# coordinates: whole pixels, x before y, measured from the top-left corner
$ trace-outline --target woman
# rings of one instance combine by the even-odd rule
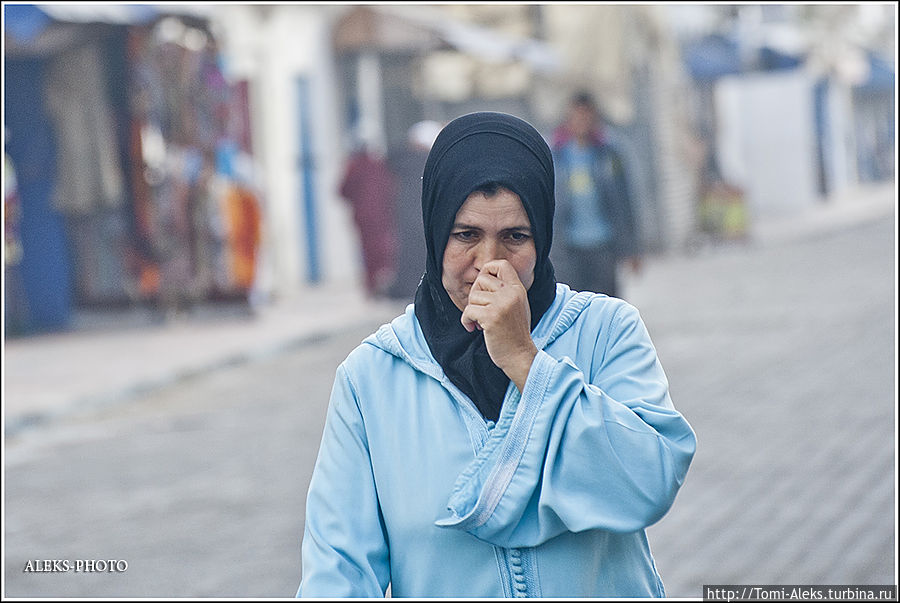
[[[449,123],[435,141],[424,169],[422,201],[427,246],[426,273],[407,311],[369,337],[338,367],[321,446],[308,493],[299,597],[381,597],[389,586],[393,597],[574,597],[665,596],[643,530],[666,514],[686,474],[695,449],[694,431],[670,403],[667,381],[637,310],[623,301],[557,284],[548,257],[552,233],[554,173],[550,149],[530,124],[507,114],[486,112],[464,115]]]

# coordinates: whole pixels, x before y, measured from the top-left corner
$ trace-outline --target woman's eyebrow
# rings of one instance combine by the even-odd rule
[[[457,229],[479,231],[484,229],[482,227],[469,224],[462,222],[455,222],[452,227],[453,231]],[[524,225],[515,225],[506,227],[501,229],[500,232],[519,231],[527,231],[530,233],[532,229],[530,225],[522,224]]]
[[[520,231],[526,231],[530,233],[532,229],[531,229],[530,225],[516,225],[503,228],[499,232]],[[458,222],[453,225],[452,229],[457,229],[479,231],[483,230],[481,227]]]

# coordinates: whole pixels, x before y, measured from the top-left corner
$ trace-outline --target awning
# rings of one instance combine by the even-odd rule
[[[736,42],[720,35],[709,35],[685,44],[683,48],[683,59],[690,74],[696,81],[713,81],[723,76],[741,73],[742,66]]]
[[[514,38],[496,30],[474,24],[447,18],[446,14],[436,12],[425,7],[382,5],[375,8],[396,17],[410,21],[431,30],[448,44],[462,51],[490,62],[522,61],[538,71],[550,72],[558,70],[561,66],[561,60],[554,48],[545,42],[534,38]]]
[[[11,36],[14,42],[27,42],[36,38],[53,20],[46,13],[36,6],[32,5],[3,4],[3,24],[4,36]]]
[[[90,24],[136,25],[151,23],[162,15],[184,15],[207,19],[211,11],[208,5],[161,4],[157,5],[102,3],[93,4],[69,3],[25,4],[3,3],[3,27],[7,50],[13,54],[20,52],[40,54],[59,50],[76,38],[77,27]]]
[[[137,24],[149,22],[158,16],[159,12],[154,6],[137,4],[4,4],[4,32],[12,36],[16,42],[25,43],[33,41],[54,23],[92,23]]]
[[[428,45],[441,44],[488,62],[521,62],[538,71],[549,72],[556,71],[561,67],[562,61],[553,47],[544,41],[533,38],[521,38],[510,36],[489,28],[451,18],[446,14],[431,7],[412,4],[388,5],[375,4],[355,7],[349,16],[354,17],[352,26],[354,38],[348,44],[347,48],[374,46],[380,48],[393,48],[399,43],[411,48],[420,48]],[[406,41],[399,41],[398,32],[410,34]],[[419,32],[419,36],[411,35],[411,31]]]
[[[713,34],[688,42],[683,47],[683,59],[690,75],[697,81],[713,81],[725,76],[745,73],[751,70],[766,71],[775,71],[799,68],[803,62],[803,54],[791,53],[775,48],[772,44],[763,45],[755,49],[756,59],[753,65],[745,66],[742,61],[740,47],[735,39],[718,34]]]
[[[855,91],[863,93],[880,93],[893,92],[895,89],[895,75],[893,66],[883,59],[873,53],[869,53],[867,58],[868,64],[868,72],[866,78],[862,82],[855,86]]]

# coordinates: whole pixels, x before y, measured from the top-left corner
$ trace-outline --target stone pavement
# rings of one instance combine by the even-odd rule
[[[641,310],[670,381],[673,400],[698,432],[698,454],[670,513],[649,529],[650,543],[670,597],[699,598],[703,584],[896,584],[896,200],[894,186],[862,190],[791,220],[755,225],[751,242],[699,250],[697,255],[649,258],[643,274],[628,278],[624,296]],[[265,554],[297,555],[297,545],[282,527],[296,525],[314,455],[286,481],[278,462],[277,441],[316,448],[322,408],[303,419],[303,437],[279,441],[285,414],[243,414],[247,407],[219,403],[239,387],[232,372],[214,370],[320,341],[314,355],[338,340],[331,335],[397,314],[395,304],[370,304],[348,289],[324,287],[311,290],[290,304],[264,309],[254,319],[222,316],[124,329],[96,329],[6,342],[4,396],[6,427],[42,440],[51,431],[38,429],[54,419],[139,397],[140,392],[212,372],[224,381],[206,386],[214,395],[198,396],[192,388],[214,380],[198,379],[175,391],[215,410],[213,428],[201,429],[196,416],[154,417],[161,425],[143,435],[92,427],[105,446],[75,445],[59,448],[80,459],[79,466],[114,467],[93,477],[107,489],[85,487],[82,473],[69,467],[67,455],[24,457],[32,449],[22,449],[16,480],[6,480],[7,496],[20,503],[13,540],[40,555],[65,553],[59,542],[89,543],[99,555],[109,555],[120,542],[160,556],[149,564],[185,564],[172,547],[185,547],[195,561],[179,575],[196,593],[222,595],[221,563],[205,572],[213,553],[240,558],[232,542],[249,542],[259,564],[268,563]],[[165,530],[144,527],[172,519],[179,530],[199,527],[219,538],[220,547],[208,547],[206,538],[186,543]],[[287,377],[269,385],[292,391],[309,386],[286,362],[264,370]],[[95,512],[71,522],[63,515],[50,522],[45,509],[60,496],[71,507]],[[250,445],[223,428],[250,421],[270,438]],[[212,443],[233,452],[226,463],[210,463],[205,447]],[[127,520],[101,528],[112,541],[98,541],[95,534],[112,508]],[[265,520],[272,529],[248,535],[242,527],[250,516],[256,532]],[[189,446],[196,456],[167,456],[174,445]],[[236,566],[233,593],[249,592],[238,584],[247,577]],[[142,577],[137,551],[130,557],[134,560],[133,577]],[[178,475],[166,463],[195,469]],[[29,497],[16,498],[30,479]],[[323,401],[326,387],[308,397]],[[84,430],[73,430],[69,436],[84,439]]]
[[[647,272],[631,282],[626,296],[641,310],[669,378],[673,402],[693,425],[698,437],[698,452],[671,512],[647,532],[670,597],[701,597],[703,584],[896,584],[897,403],[896,310],[896,197],[886,189],[870,198],[845,199],[849,205],[756,231],[751,244],[730,246],[693,258],[675,258],[648,266]]]
[[[353,282],[308,286],[296,299],[266,305],[253,312],[228,309],[201,308],[197,312],[155,324],[149,316],[134,311],[97,317],[81,316],[71,331],[6,340],[4,348],[4,434],[10,435],[45,422],[128,401],[150,390],[174,384],[210,371],[284,351],[372,321],[373,317],[391,318],[401,311],[405,303],[367,300]]]
[[[4,342],[4,391],[3,402],[4,434],[11,434],[29,426],[104,405],[125,401],[140,393],[225,366],[314,340],[380,315],[387,320],[405,307],[403,302],[368,302],[352,282],[309,287],[294,299],[262,307],[252,316],[189,317],[155,326],[126,315],[118,325],[108,318],[100,325],[62,333],[11,339]],[[843,227],[884,214],[895,206],[895,186],[891,184],[855,189],[801,215],[753,224],[752,239],[762,245]]]

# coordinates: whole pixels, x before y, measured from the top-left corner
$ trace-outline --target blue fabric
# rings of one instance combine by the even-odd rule
[[[608,218],[603,211],[600,198],[601,191],[595,182],[593,173],[596,157],[592,147],[581,147],[574,140],[560,149],[561,161],[566,167],[564,172],[566,181],[560,184],[566,187],[570,207],[565,226],[567,244],[577,247],[594,247],[607,244],[611,241],[612,235]]]
[[[73,286],[73,271],[64,217],[53,205],[53,196],[56,185],[56,140],[52,123],[42,104],[46,63],[38,59],[6,59],[5,64],[5,114],[8,137],[6,148],[15,168],[21,209],[19,228],[23,253],[20,268],[27,313],[23,330],[34,332],[63,330],[69,326],[74,305]]]
[[[32,43],[55,23],[96,23],[129,24],[147,24],[166,12],[164,7],[157,7],[147,4],[82,3],[81,5],[74,8],[66,6],[23,4],[4,4],[4,29],[11,34],[16,42],[24,44]]]
[[[869,66],[867,77],[864,81],[854,86],[854,91],[858,93],[888,93],[895,90],[895,74],[893,66],[883,59],[872,53],[869,53],[867,59]]]
[[[618,257],[628,257],[639,253],[635,201],[629,180],[634,174],[629,172],[636,167],[627,163],[621,146],[608,140],[600,144],[594,144],[580,157],[578,166],[572,163],[574,157],[570,151],[574,143],[570,142],[554,149],[554,160],[557,178],[555,191],[556,207],[555,228],[558,232],[557,243],[551,255],[563,253],[570,247],[586,249],[604,247],[610,249]],[[566,226],[579,219],[584,220],[589,218],[572,213],[578,211],[577,201],[569,184],[573,181],[573,169],[579,168],[586,155],[591,158],[589,175],[592,187],[598,192],[594,198],[598,204],[597,215],[607,225],[605,229],[596,223],[582,225],[585,236],[577,242],[569,239]],[[585,242],[592,238],[603,239],[602,243],[590,245]],[[576,184],[587,175],[583,174],[574,178]]]
[[[3,8],[4,14],[4,26],[5,32],[9,33],[16,42],[28,42],[37,37],[53,20],[37,6],[28,4],[4,4]]]
[[[696,447],[695,434],[670,400],[667,380],[637,309],[621,300],[591,293],[576,293],[559,283],[556,299],[532,333],[539,351],[521,395],[511,384],[498,423],[486,422],[469,399],[447,379],[429,351],[410,304],[406,312],[368,338],[338,367],[321,446],[309,488],[302,552],[303,576],[297,595],[312,597],[382,597],[390,583],[392,597],[659,597],[665,594],[643,530],[667,513],[685,477]]]

